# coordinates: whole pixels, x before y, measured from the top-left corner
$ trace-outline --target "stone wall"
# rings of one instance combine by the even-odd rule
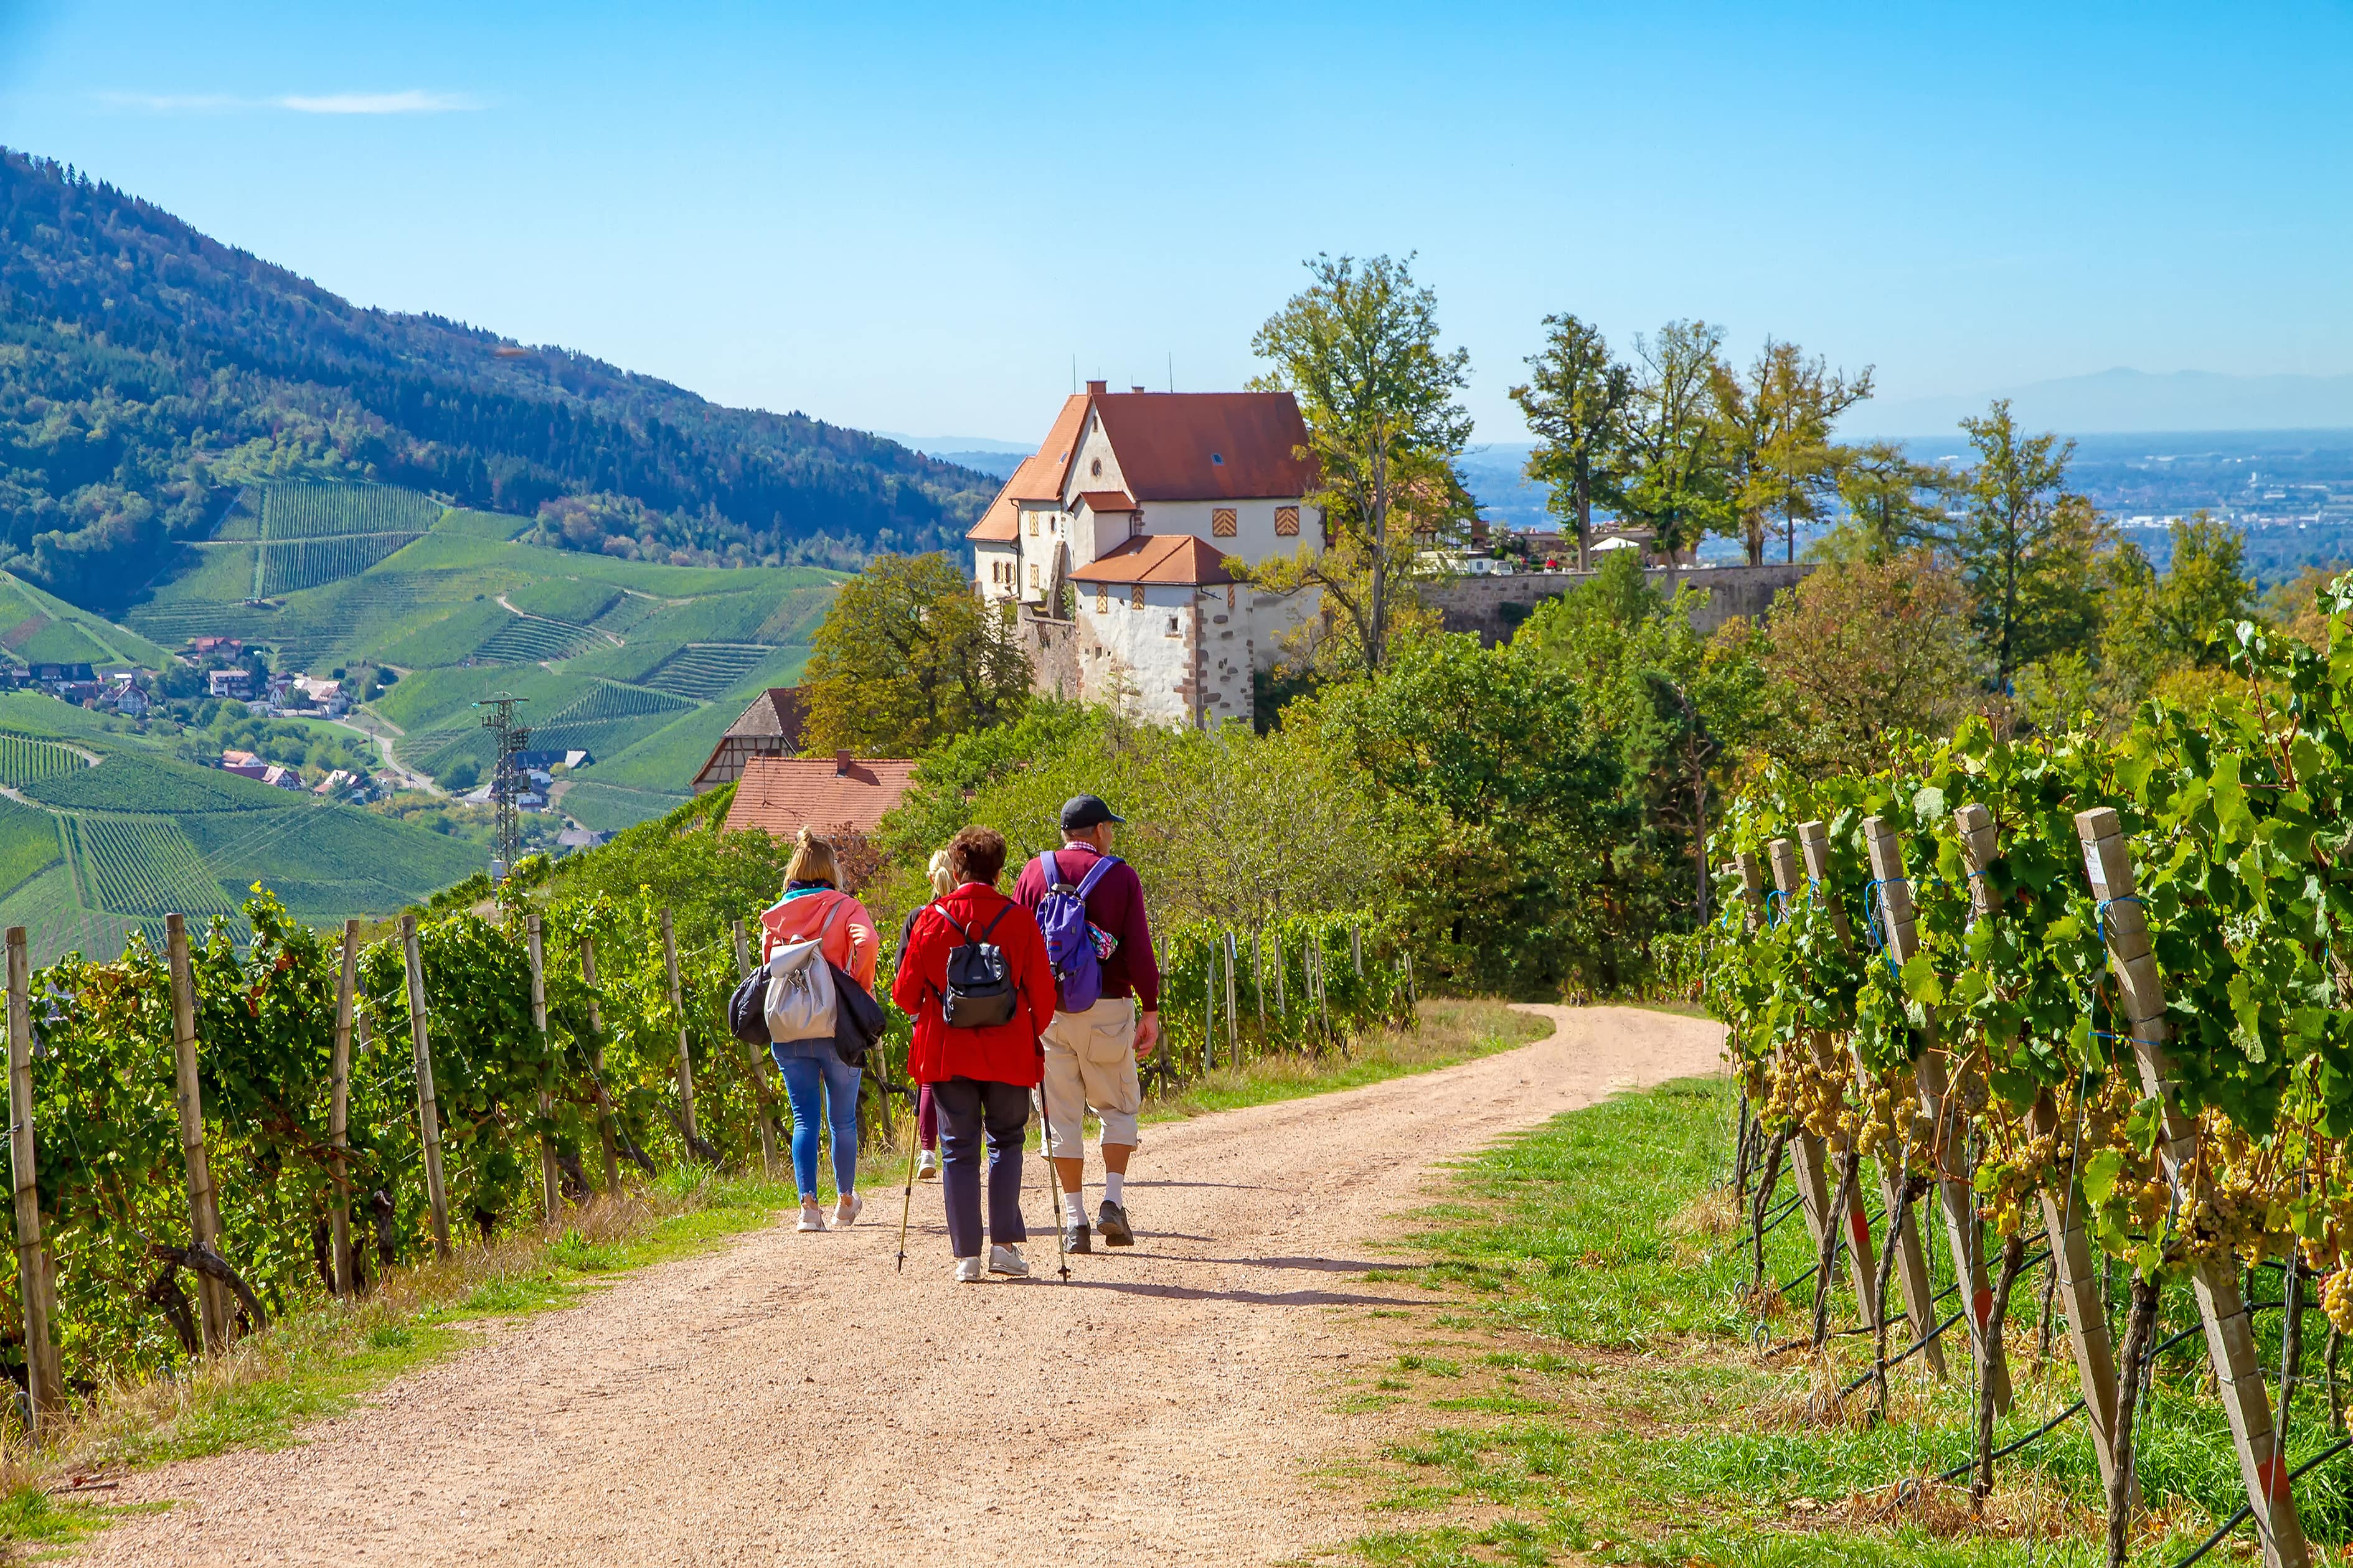
[[[1017,639],[1031,666],[1033,692],[1076,700],[1081,695],[1078,631],[1075,622],[1043,616],[1034,605],[1023,604],[1018,607]]]
[[[1490,576],[1465,576],[1424,593],[1425,601],[1440,611],[1447,631],[1476,633],[1489,646],[1505,639],[1544,600],[1567,593],[1589,580],[1592,574],[1564,571]],[[1688,584],[1707,590],[1709,598],[1692,616],[1695,628],[1709,633],[1735,616],[1761,617],[1779,590],[1793,585],[1813,567],[1800,563],[1736,566],[1647,570],[1646,580],[1654,590],[1663,593]]]

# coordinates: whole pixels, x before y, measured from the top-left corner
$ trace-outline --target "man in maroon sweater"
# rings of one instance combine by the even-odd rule
[[[1142,1105],[1137,1060],[1149,1056],[1158,1038],[1159,979],[1139,878],[1126,863],[1115,862],[1086,896],[1088,921],[1117,941],[1102,963],[1101,999],[1084,1012],[1057,1012],[1041,1042],[1044,1054],[1042,1093],[1052,1136],[1050,1154],[1063,1193],[1061,1221],[1068,1251],[1091,1252],[1091,1234],[1083,1202],[1083,1112],[1092,1109],[1101,1122],[1106,1194],[1095,1223],[1109,1246],[1133,1246],[1134,1237],[1124,1205],[1124,1180],[1138,1141],[1137,1114]],[[1095,795],[1080,795],[1064,804],[1060,819],[1065,846],[1053,853],[1061,881],[1076,886],[1111,849],[1114,826],[1123,820]],[[1050,889],[1042,855],[1025,867],[1015,887],[1015,900],[1035,914]]]

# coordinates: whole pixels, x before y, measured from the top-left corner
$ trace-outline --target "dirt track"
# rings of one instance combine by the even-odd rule
[[[1071,1286],[1053,1283],[1050,1233],[1029,1247],[1037,1281],[952,1284],[936,1186],[919,1188],[907,1272],[894,1273],[896,1202],[871,1194],[866,1224],[818,1237],[770,1227],[710,1255],[649,1269],[571,1308],[494,1329],[484,1346],[395,1382],[366,1410],[312,1427],[303,1447],[181,1464],[126,1481],[121,1500],[175,1500],[168,1512],[126,1519],[73,1554],[84,1563],[879,1564],[1037,1554],[1050,1563],[1269,1563],[1346,1542],[1366,1526],[1348,1498],[1308,1484],[1304,1471],[1346,1438],[1331,1413],[1333,1374],[1368,1346],[1334,1308],[1430,1304],[1421,1292],[1359,1279],[1437,1162],[1613,1090],[1713,1069],[1720,1035],[1715,1025],[1628,1009],[1544,1009],[1559,1026],[1549,1040],[1435,1074],[1145,1130],[1128,1202],[1141,1236],[1134,1250],[1076,1259]],[[1031,1225],[1047,1206],[1033,1176]]]

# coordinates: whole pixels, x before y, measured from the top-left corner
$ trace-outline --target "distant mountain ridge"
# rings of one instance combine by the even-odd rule
[[[2336,429],[2353,428],[2353,375],[2275,374],[2243,376],[2200,371],[2153,374],[2120,367],[2094,374],[2042,381],[2003,391],[1966,396],[1938,396],[1861,404],[1840,426],[1840,435],[1851,438],[1872,437],[1926,437],[1953,430],[1963,416],[1981,415],[1993,396],[2008,397],[2022,425],[2072,435]]]
[[[953,543],[997,487],[986,476],[807,416],[723,408],[674,385],[559,349],[529,348],[444,318],[361,309],[290,272],[207,237],[166,212],[51,162],[0,148],[0,563],[78,604],[110,609],[132,601],[219,520],[242,485],[264,478],[365,479],[406,485],[479,509],[541,516],[540,542],[641,558],[708,563],[850,562],[872,548],[924,549]]]

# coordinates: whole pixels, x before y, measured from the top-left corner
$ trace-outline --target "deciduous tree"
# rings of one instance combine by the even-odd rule
[[[1968,711],[1978,689],[1978,660],[1972,644],[1968,595],[1954,574],[1924,552],[1883,563],[1860,562],[1823,566],[1779,595],[1766,624],[1759,656],[1766,670],[1783,689],[1789,718],[1772,748],[1796,765],[1871,770],[1884,761],[1892,740],[1904,733],[1943,735]]]
[[[1613,358],[1599,330],[1570,313],[1545,317],[1546,339],[1543,351],[1527,358],[1531,381],[1510,390],[1536,441],[1525,468],[1527,479],[1548,487],[1547,507],[1575,528],[1577,571],[1590,571],[1591,506],[1596,498],[1614,503],[1628,456],[1629,421],[1635,391],[1632,371]]]
[[[1939,466],[1914,461],[1897,442],[1876,441],[1838,448],[1834,484],[1848,515],[1828,553],[1883,563],[1922,547],[1949,545],[1954,535],[1943,506],[1955,480],[1952,473]]]
[[[1699,321],[1671,321],[1653,338],[1637,335],[1635,384],[1629,426],[1630,473],[1620,498],[1620,513],[1651,528],[1659,555],[1671,568],[1708,532],[1720,531],[1729,505],[1713,395],[1724,331]]]
[[[2065,468],[2074,446],[2050,434],[2028,437],[2019,430],[2007,400],[1996,399],[1986,416],[1960,422],[1980,458],[1958,481],[1968,510],[1955,544],[1962,579],[1974,604],[1974,619],[1999,684],[2006,688],[2018,668],[2059,649],[2087,643],[2098,623],[2096,562],[2111,542],[2111,531],[2084,498],[2064,492]]]
[[[807,744],[818,754],[842,749],[871,756],[911,756],[952,734],[992,726],[1019,712],[1029,698],[1029,665],[997,607],[984,604],[964,574],[944,554],[878,555],[857,578],[843,584],[817,632],[802,685],[807,698]]]
[[[1258,330],[1251,350],[1273,368],[1250,383],[1254,389],[1292,391],[1299,400],[1320,478],[1312,500],[1323,510],[1329,546],[1320,554],[1304,545],[1294,558],[1264,562],[1248,569],[1249,580],[1268,592],[1319,589],[1326,613],[1346,626],[1344,658],[1364,674],[1381,668],[1402,612],[1413,602],[1412,559],[1418,538],[1472,514],[1472,506],[1453,465],[1472,432],[1472,420],[1456,398],[1468,382],[1468,351],[1440,349],[1435,291],[1414,281],[1406,259],[1317,257],[1306,264],[1314,281]]]
[[[1838,416],[1871,395],[1873,371],[1868,367],[1852,378],[1831,371],[1821,357],[1808,358],[1797,345],[1768,338],[1746,373],[1736,373],[1719,358],[1710,364],[1710,402],[1718,460],[1723,466],[1729,529],[1742,539],[1749,565],[1761,565],[1768,531],[1777,517],[1784,529],[1788,560],[1795,561],[1795,526],[1820,516],[1822,501],[1834,487],[1840,456],[1830,432]]]

